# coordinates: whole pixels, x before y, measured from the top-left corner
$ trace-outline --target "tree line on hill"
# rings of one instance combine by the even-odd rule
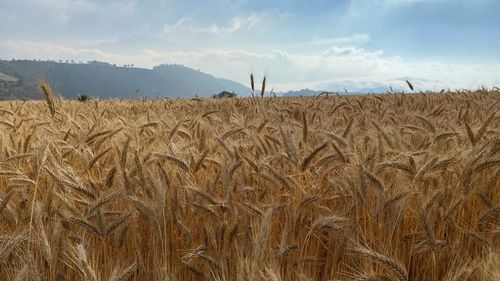
[[[0,100],[15,99],[38,99],[42,98],[38,85],[43,81],[48,81],[53,89],[56,95],[70,99],[76,99],[83,96],[105,99],[110,98],[122,98],[126,99],[141,98],[186,97],[200,96],[205,97],[211,97],[224,92],[247,95],[251,90],[239,83],[208,74],[177,64],[166,64],[157,66],[152,69],[137,68],[132,65],[121,67],[107,63],[95,61],[91,61],[87,63],[79,63],[32,60],[0,60]]]

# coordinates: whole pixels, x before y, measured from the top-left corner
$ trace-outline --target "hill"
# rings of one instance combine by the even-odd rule
[[[195,95],[208,97],[223,91],[235,92],[239,95],[245,95],[251,91],[243,85],[233,81],[216,77],[181,65],[162,65],[149,69],[126,67],[119,67],[111,64],[95,61],[87,63],[60,63],[52,61],[43,61],[21,60],[10,61],[0,60],[0,100],[13,99],[38,99],[42,97],[37,85],[42,80],[48,80],[56,94],[71,99],[84,95],[102,98],[122,98],[191,97]]]
[[[319,95],[323,93],[327,93],[334,94],[336,93],[344,95],[348,95],[371,94],[380,94],[385,93],[391,91],[391,87],[382,87],[364,88],[352,90],[347,90],[346,88],[342,89],[337,87],[335,88],[331,87],[327,90],[318,90],[304,89],[292,91],[284,92],[280,92],[279,94],[284,97],[310,96],[314,96]],[[398,88],[398,92],[404,91],[404,88]]]
[[[314,90],[308,89],[301,89],[301,90],[282,92],[279,93],[279,94],[284,97],[297,96],[314,96],[319,94],[323,92],[323,91]]]

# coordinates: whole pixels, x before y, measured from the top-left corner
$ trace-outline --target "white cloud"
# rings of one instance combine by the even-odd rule
[[[280,44],[281,48],[292,49],[305,49],[305,50],[313,48],[313,49],[328,48],[332,46],[355,46],[363,44],[370,42],[370,36],[367,34],[354,34],[354,35],[342,37],[315,37],[309,40],[302,40],[298,42],[292,43],[288,43]]]
[[[261,20],[261,16],[254,14],[249,15],[233,17],[229,22],[225,24],[221,24],[213,23],[203,25],[197,21],[191,18],[186,17],[182,17],[175,23],[171,25],[168,24],[164,25],[163,31],[167,34],[176,32],[181,33],[188,31],[188,32],[201,33],[208,33],[214,35],[220,35],[231,34],[236,32],[240,30],[250,30],[256,26]]]
[[[313,45],[326,45],[347,44],[361,44],[366,43],[370,41],[370,38],[368,34],[353,34],[355,35],[344,37],[322,38],[316,38],[309,42],[308,43],[308,44]]]
[[[370,52],[366,51],[363,49],[355,47],[340,47],[334,46],[322,54],[322,56],[326,58],[331,57],[348,57],[354,59],[359,59],[363,60],[370,59],[375,59],[379,58],[383,55],[383,51],[382,50],[378,50],[374,52]]]
[[[449,64],[441,62],[410,62],[398,57],[387,57],[381,50],[371,51],[353,47],[333,47],[324,52],[313,55],[305,55],[278,50],[271,50],[259,52],[252,52],[244,50],[204,49],[197,51],[188,51],[182,50],[167,52],[144,50],[131,55],[119,55],[94,48],[78,48],[41,42],[0,40],[0,57],[7,58],[13,57],[18,58],[57,59],[90,60],[95,59],[120,64],[133,64],[137,66],[148,67],[164,63],[180,63],[222,77],[238,81],[247,85],[248,75],[252,69],[258,78],[264,73],[268,75],[269,85],[279,91],[304,88],[327,90],[344,86],[353,90],[383,85],[397,87],[404,84],[405,78],[413,81],[418,90],[449,88],[474,88],[482,86],[499,86],[500,65],[490,64]]]

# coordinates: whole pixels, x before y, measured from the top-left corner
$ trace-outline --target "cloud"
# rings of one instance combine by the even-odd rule
[[[320,38],[316,38],[309,42],[310,45],[327,45],[346,44],[362,44],[367,42],[370,41],[370,36],[367,34],[353,34],[355,35],[344,37]]]
[[[95,25],[106,21],[106,24],[115,27],[124,27],[124,25],[117,25],[115,21],[126,16],[131,17],[136,11],[138,0],[108,0],[104,1],[100,0],[18,0],[14,1],[8,0],[0,0],[0,25],[6,25],[4,29],[0,31],[0,35],[9,34],[14,34],[18,37],[25,36],[25,39],[34,35],[47,34],[54,34],[56,30],[59,36],[80,33],[95,26]],[[129,22],[128,24],[132,25],[135,23]],[[101,26],[104,28],[110,28],[107,26]],[[94,32],[99,32],[99,30],[94,30]]]
[[[308,40],[301,40],[297,42],[291,43],[277,44],[282,48],[298,50],[311,49],[315,50],[327,47],[336,46],[357,46],[365,44],[370,42],[370,36],[367,34],[355,34],[350,36],[330,37],[314,37]]]
[[[33,6],[36,9],[41,9],[43,10],[42,14],[49,15],[47,18],[53,19],[62,24],[70,20],[71,16],[78,13],[91,11],[96,8],[95,3],[87,0],[29,0],[28,4]]]
[[[365,50],[361,48],[353,47],[340,47],[334,46],[322,54],[322,57],[328,58],[329,57],[333,57],[338,58],[345,57],[358,60],[376,59],[381,57],[384,54],[382,50],[378,50],[374,52],[370,52]]]
[[[231,34],[236,32],[240,30],[250,30],[258,24],[261,20],[261,16],[254,14],[249,15],[233,17],[229,22],[225,24],[221,24],[213,23],[203,25],[197,21],[191,18],[186,17],[182,17],[173,24],[173,25],[165,24],[163,28],[163,32],[167,34],[170,33],[186,32],[203,33],[208,33],[212,35],[220,35]]]
[[[249,72],[253,70],[257,77],[267,73],[270,86],[282,91],[303,88],[326,90],[337,89],[343,85],[353,90],[384,85],[396,87],[404,84],[405,79],[413,80],[417,89],[439,90],[443,88],[474,88],[482,86],[496,86],[500,84],[498,76],[500,65],[492,64],[451,64],[440,62],[411,62],[396,56],[386,56],[382,50],[370,51],[355,47],[333,47],[317,54],[307,55],[287,52],[279,49],[259,52],[253,52],[240,49],[202,49],[195,51],[180,50],[164,52],[144,50],[128,55],[102,51],[96,48],[78,48],[41,42],[0,40],[0,57],[33,58],[59,60],[72,59],[76,61],[82,61],[95,59],[118,64],[126,63],[144,67],[150,67],[164,63],[180,63],[222,77],[238,81],[247,85]]]

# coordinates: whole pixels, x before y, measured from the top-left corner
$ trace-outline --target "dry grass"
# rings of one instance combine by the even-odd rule
[[[195,100],[57,102],[57,119],[53,100],[47,87],[46,101],[0,102],[0,280],[228,280],[498,280],[500,233],[500,91],[490,91],[403,95],[397,94],[346,97],[328,96],[305,98],[267,98]]]

